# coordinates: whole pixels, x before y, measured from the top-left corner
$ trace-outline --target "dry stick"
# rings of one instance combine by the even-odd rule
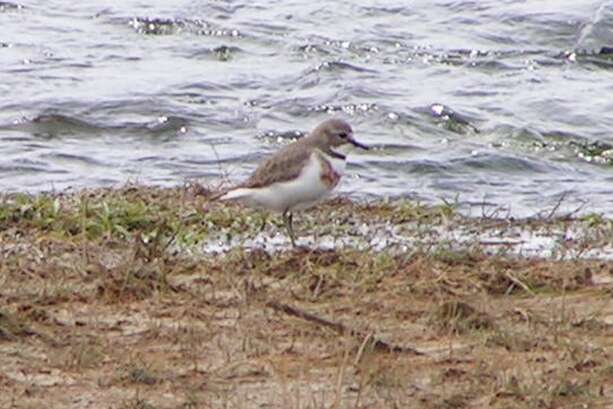
[[[548,215],[545,219],[548,220],[552,219],[555,214],[559,209],[560,208],[562,203],[565,199],[567,197],[567,193],[565,190],[560,196],[558,200],[551,210]]]
[[[529,287],[529,286],[517,278],[512,275],[511,273],[507,272],[505,274],[507,278],[513,282],[515,284],[519,286],[532,296],[535,296],[535,293]]]
[[[270,300],[266,305],[274,310],[282,312],[289,315],[294,316],[319,325],[330,328],[339,333],[344,334],[349,334],[350,336],[363,339],[370,335],[361,331],[349,328],[341,323],[331,321],[317,316],[313,314],[289,305]],[[378,339],[372,338],[373,349],[382,352],[408,353],[416,355],[423,355],[423,353],[413,348],[393,345]]]
[[[343,360],[339,369],[337,380],[336,389],[335,399],[333,407],[335,409],[339,409],[341,404],[342,396],[342,384],[344,376],[345,369],[349,358],[349,348],[346,348],[344,353]]]
[[[368,333],[366,337],[364,339],[362,343],[359,348],[355,358],[354,365],[357,366],[361,360],[364,351],[369,341],[374,337],[374,333]],[[357,403],[355,407],[358,407]]]
[[[552,209],[549,213],[544,220],[549,220],[553,219],[553,218],[560,208],[564,200],[567,198],[568,194],[567,192],[563,192],[560,197]],[[579,213],[585,206],[589,202],[584,201],[580,206],[564,215],[557,217],[561,220],[572,220],[575,214]]]

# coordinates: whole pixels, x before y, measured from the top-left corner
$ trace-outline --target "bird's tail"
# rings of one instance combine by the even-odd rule
[[[221,193],[220,195],[216,196],[214,200],[226,201],[227,200],[237,200],[245,197],[250,195],[250,190],[246,188],[236,188]]]
[[[249,189],[245,188],[237,187],[233,187],[235,188],[225,189],[220,191],[212,195],[207,198],[207,202],[224,201],[233,200],[237,200],[245,197],[249,195],[250,193]]]

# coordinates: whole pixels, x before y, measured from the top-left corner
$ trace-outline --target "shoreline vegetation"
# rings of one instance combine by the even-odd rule
[[[0,408],[52,408],[97,407],[130,409],[203,408],[360,408],[387,407],[460,408],[479,407],[512,408],[607,407],[613,404],[613,221],[596,214],[561,214],[556,207],[535,218],[513,219],[492,213],[476,217],[463,217],[451,203],[428,207],[406,200],[361,203],[335,198],[295,217],[299,248],[289,248],[280,217],[226,203],[209,203],[210,189],[196,185],[168,189],[133,185],[120,188],[37,195],[9,194],[0,197]]]

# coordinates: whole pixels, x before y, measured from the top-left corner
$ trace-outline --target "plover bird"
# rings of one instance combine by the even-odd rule
[[[292,223],[294,211],[309,208],[327,196],[338,184],[344,172],[346,164],[346,154],[355,146],[366,150],[370,148],[354,140],[352,129],[348,123],[340,119],[330,119],[321,123],[308,135],[284,147],[261,164],[247,180],[219,196],[217,200],[235,200],[248,206],[266,209],[282,213],[284,223],[290,238],[292,246],[296,246]]]

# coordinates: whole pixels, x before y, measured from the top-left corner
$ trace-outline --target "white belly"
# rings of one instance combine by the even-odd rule
[[[333,171],[339,179],[344,173],[345,167],[345,160],[330,157],[320,152],[314,152],[309,159],[307,165],[296,180],[277,183],[270,186],[259,188],[240,188],[229,192],[220,198],[223,200],[236,199],[250,206],[259,207],[281,212],[288,210],[296,210],[305,209],[312,206],[327,196],[334,188],[338,182],[330,183],[330,178],[322,177],[322,172],[327,172],[331,170],[323,165],[318,155],[322,155],[330,164]]]

